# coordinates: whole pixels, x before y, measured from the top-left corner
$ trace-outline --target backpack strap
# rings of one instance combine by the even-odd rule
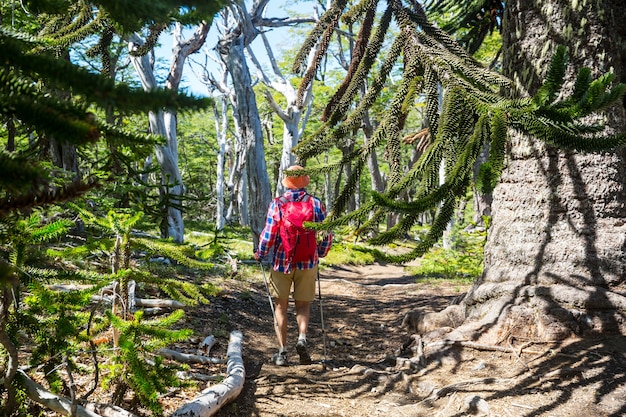
[[[311,196],[307,193],[305,192],[303,196],[296,200],[293,200],[293,202],[305,202],[309,201]],[[281,204],[285,204],[290,202],[283,196],[281,196],[276,198],[276,200],[280,202]]]

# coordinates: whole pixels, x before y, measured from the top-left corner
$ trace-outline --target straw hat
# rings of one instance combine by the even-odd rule
[[[292,189],[296,189],[305,188],[309,184],[310,180],[309,175],[295,176],[290,176],[286,175],[284,179],[282,180],[282,184],[287,188]],[[285,170],[285,174],[287,171],[300,170],[305,169],[301,166],[297,165],[293,165]]]

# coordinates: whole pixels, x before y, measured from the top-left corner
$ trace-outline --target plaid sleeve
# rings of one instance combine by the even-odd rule
[[[331,249],[333,240],[333,235],[331,231],[324,231],[320,233],[322,236],[322,240],[319,242],[317,250],[319,257],[325,257]],[[314,200],[315,220],[317,222],[321,222],[325,219],[326,215],[326,210],[323,204],[319,199],[315,198]]]
[[[280,214],[278,209],[278,205],[275,200],[272,200],[269,207],[265,226],[260,236],[258,249],[257,250],[257,254],[260,259],[266,258],[274,246],[278,232],[278,221],[280,218]]]

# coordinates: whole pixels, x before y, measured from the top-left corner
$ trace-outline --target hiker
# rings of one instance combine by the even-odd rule
[[[279,351],[272,356],[272,361],[279,366],[287,366],[287,347],[288,305],[290,290],[293,285],[293,297],[295,301],[296,317],[299,333],[296,349],[301,364],[311,364],[311,358],[308,352],[306,335],[310,317],[310,304],[315,298],[315,283],[318,272],[319,257],[327,256],[332,244],[332,234],[325,231],[320,242],[316,243],[315,231],[304,231],[296,225],[292,226],[291,222],[302,224],[302,220],[320,222],[326,217],[325,208],[319,199],[307,193],[305,189],[311,178],[307,175],[289,176],[289,172],[304,169],[298,165],[293,165],[286,170],[282,183],[287,189],[283,195],[273,199],[269,206],[265,227],[261,234],[258,248],[254,255],[256,260],[261,261],[273,253],[272,263],[273,267],[270,276],[271,293],[275,301],[275,327],[279,344]]]

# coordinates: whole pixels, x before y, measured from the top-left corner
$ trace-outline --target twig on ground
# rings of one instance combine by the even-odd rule
[[[511,406],[522,408],[528,409],[531,410],[533,409],[533,407],[520,404],[515,403],[511,403]]]
[[[522,360],[521,355],[524,348],[529,343],[526,343],[519,348],[520,349],[515,349],[513,345],[512,346],[512,341],[513,337],[509,337],[507,340],[507,343],[510,349],[511,349],[515,356],[516,360],[522,364],[526,370],[530,370],[530,368],[528,364]]]
[[[221,358],[210,357],[199,355],[191,354],[187,354],[176,351],[169,349],[163,348],[156,351],[155,353],[168,359],[169,359],[185,363],[199,363],[222,364],[227,361]]]
[[[435,389],[430,396],[422,400],[417,404],[420,404],[429,401],[434,401],[445,396],[449,393],[458,389],[469,385],[490,384],[507,384],[518,380],[514,378],[501,378],[485,377],[487,378],[482,378],[463,381],[458,382],[444,386],[439,389]]]

